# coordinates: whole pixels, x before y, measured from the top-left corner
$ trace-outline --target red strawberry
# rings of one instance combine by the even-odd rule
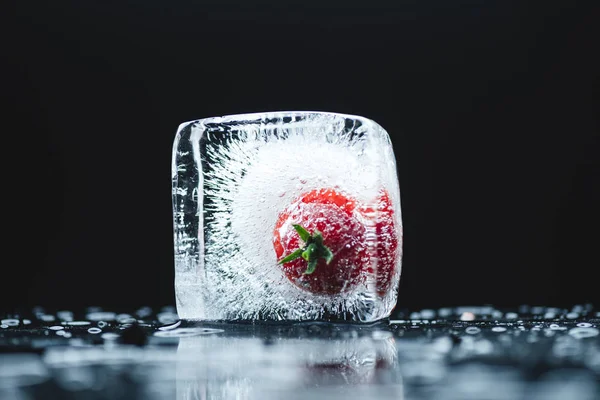
[[[376,274],[376,289],[378,294],[382,296],[387,292],[389,288],[396,269],[396,263],[399,240],[395,226],[393,209],[389,195],[387,191],[382,189],[374,205],[368,206],[361,206],[358,210],[363,216],[366,225],[375,231],[376,240],[374,244],[375,249],[370,252],[371,254],[376,253],[371,258],[367,272]]]
[[[320,189],[306,193],[280,214],[274,230],[273,244],[278,259],[283,258],[279,261],[287,278],[298,287],[316,294],[334,294],[348,291],[359,283],[364,277],[363,271],[368,262],[367,249],[365,243],[365,227],[355,216],[356,201],[332,189]]]

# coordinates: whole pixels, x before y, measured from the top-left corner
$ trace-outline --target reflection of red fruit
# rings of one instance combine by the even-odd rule
[[[371,273],[376,273],[376,289],[378,294],[382,296],[389,290],[396,267],[396,260],[399,240],[395,226],[393,207],[388,192],[382,189],[374,205],[359,207],[359,211],[364,217],[366,221],[370,221],[374,226],[376,238],[375,252],[376,264],[374,269],[375,260],[371,259],[371,265],[367,271]]]
[[[280,214],[274,230],[273,244],[278,259],[284,258],[280,262],[287,278],[298,287],[316,294],[335,294],[349,290],[358,284],[363,276],[362,271],[368,260],[365,243],[365,227],[354,215],[355,204],[354,200],[332,189],[319,189],[306,193]]]
[[[327,362],[310,364],[305,366],[305,380],[312,385],[320,385],[327,384],[329,385],[342,383],[347,384],[358,384],[373,383],[377,371],[389,369],[391,365],[390,361],[380,357],[376,357],[375,363],[369,364],[358,364],[350,360],[332,361]]]

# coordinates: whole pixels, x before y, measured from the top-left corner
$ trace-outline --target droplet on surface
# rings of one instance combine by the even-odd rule
[[[507,330],[507,328],[499,326],[495,326],[494,328],[493,326],[491,330],[494,332],[500,333],[501,332],[506,332]]]
[[[68,325],[75,326],[84,326],[92,324],[88,321],[69,321],[65,323]]]
[[[158,330],[162,331],[171,330],[176,328],[181,325],[181,321],[177,321],[176,323],[169,325],[159,327]]]
[[[207,328],[176,328],[176,329],[164,331],[158,331],[154,333],[154,336],[161,337],[183,337],[203,335],[209,334],[213,334],[225,331],[221,329]]]
[[[62,330],[66,329],[62,326],[56,325],[57,326],[52,326],[48,328],[48,329],[56,331]]]
[[[112,312],[108,312],[98,311],[96,312],[92,312],[87,314],[86,317],[88,319],[95,322],[100,321],[111,321],[115,320],[116,316],[116,313]]]
[[[518,314],[513,312],[508,312],[507,314],[506,312],[505,318],[508,319],[516,319],[518,318]]]
[[[119,335],[115,333],[109,332],[105,333],[104,332],[101,336],[102,339],[107,340],[115,340],[119,338]]]
[[[466,333],[471,334],[477,334],[481,332],[481,329],[479,327],[471,326],[472,327],[467,327],[465,330]]]
[[[101,329],[96,327],[92,327],[87,330],[88,333],[93,334],[97,334],[102,332],[102,330]]]
[[[568,334],[578,339],[590,338],[593,337],[598,336],[600,332],[598,329],[591,327],[577,327],[570,330],[569,330]]]
[[[18,319],[14,319],[10,318],[12,319],[2,319],[0,322],[0,324],[10,326],[15,326],[19,325],[19,321]]]

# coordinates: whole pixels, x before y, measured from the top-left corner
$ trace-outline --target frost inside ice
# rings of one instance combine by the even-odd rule
[[[255,319],[287,320],[340,319],[371,321],[388,316],[395,305],[401,264],[402,232],[400,201],[395,159],[388,135],[378,124],[364,118],[324,113],[272,113],[243,115],[194,121],[180,126],[174,145],[173,162],[173,203],[174,209],[177,312],[181,318],[210,320]],[[375,289],[378,260],[377,243],[383,240],[373,227],[365,234],[366,245],[372,254],[370,267],[373,274],[353,290],[335,295],[317,295],[294,286],[282,272],[273,248],[273,231],[279,214],[301,195],[311,190],[329,188],[348,195],[361,204],[377,210],[376,200],[382,189],[388,192],[392,202],[394,234],[398,236],[398,247],[392,256],[395,261],[390,287],[382,294]]]

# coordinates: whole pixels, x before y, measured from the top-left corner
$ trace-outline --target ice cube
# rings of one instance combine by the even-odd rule
[[[363,117],[321,112],[273,112],[209,118],[180,124],[173,146],[172,175],[175,259],[175,283],[177,311],[180,318],[195,320],[345,320],[369,322],[389,316],[396,303],[402,256],[402,226],[399,187],[394,153],[388,134],[376,123]],[[284,262],[287,255],[297,259]]]

